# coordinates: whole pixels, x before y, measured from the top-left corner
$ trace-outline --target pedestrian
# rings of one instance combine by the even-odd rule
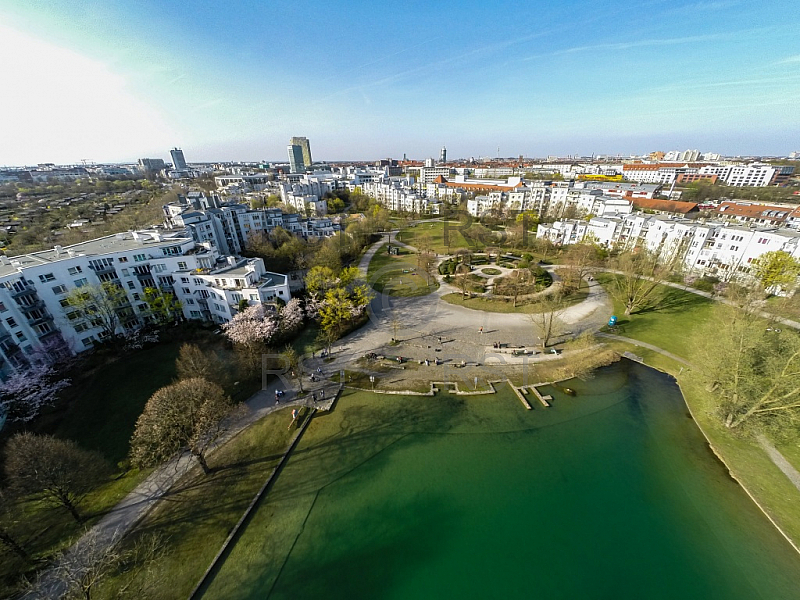
[[[425,359],[425,366],[429,366],[429,360],[427,359]]]
[[[441,346],[442,340],[441,336],[440,335],[438,338],[438,342]]]
[[[312,399],[315,404],[317,400],[316,393],[312,393]]]
[[[312,350],[312,359],[316,358],[315,357],[315,351]]]
[[[481,326],[479,329],[479,332],[482,336],[483,331],[483,327]]]
[[[277,389],[275,392],[275,404],[278,405],[279,403],[279,393]]]
[[[323,388],[320,392],[320,398],[323,399],[324,399],[325,395],[325,391]]]

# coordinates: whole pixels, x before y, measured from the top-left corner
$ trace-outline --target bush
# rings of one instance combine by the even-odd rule
[[[710,293],[714,292],[716,284],[720,282],[719,278],[711,276],[705,276],[701,278],[694,281],[691,286],[698,290]]]

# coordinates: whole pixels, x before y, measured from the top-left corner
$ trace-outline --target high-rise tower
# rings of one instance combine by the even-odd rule
[[[443,146],[440,152],[439,163],[443,164],[446,163],[447,159],[447,152],[446,147]]]
[[[288,154],[290,165],[290,173],[301,173],[305,172],[306,165],[304,164],[303,150],[300,145],[290,144],[288,147]]]
[[[289,144],[293,145],[300,146],[302,150],[302,154],[304,165],[309,168],[312,164],[312,160],[310,148],[310,144],[308,138],[304,137],[292,137]]]
[[[173,166],[175,170],[186,170],[188,169],[187,165],[185,161],[184,155],[182,150],[178,148],[173,148],[170,152],[172,159]]]

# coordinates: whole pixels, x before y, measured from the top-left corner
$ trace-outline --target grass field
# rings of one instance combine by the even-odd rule
[[[474,251],[481,250],[485,247],[483,243],[473,238],[468,239],[464,237],[463,233],[466,229],[457,221],[422,223],[402,230],[398,235],[398,240],[415,247],[419,248],[424,237],[428,237],[431,249],[440,254],[451,253],[460,248],[468,248]],[[445,227],[449,246],[445,242]]]
[[[287,427],[291,420],[290,409],[286,408],[271,414],[239,434],[227,444],[211,455],[209,463],[214,472],[205,477],[198,467],[169,493],[166,500],[145,518],[128,544],[139,535],[158,533],[168,540],[166,555],[158,561],[154,578],[161,583],[146,596],[155,600],[187,597],[258,490],[275,467],[294,433],[294,426],[290,432]],[[122,577],[110,581],[99,592],[96,598],[115,598],[113,591],[124,581]]]
[[[399,255],[388,255],[386,243],[380,247],[371,260],[368,270],[368,280],[371,286],[377,291],[391,296],[406,297],[421,296],[426,295],[438,289],[438,284],[434,277],[427,283],[424,274],[417,272],[416,255],[401,247]]]

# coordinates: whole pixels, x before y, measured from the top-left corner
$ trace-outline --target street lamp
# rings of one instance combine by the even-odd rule
[[[374,393],[374,390],[375,376],[370,376],[370,381],[372,385],[372,390]]]

